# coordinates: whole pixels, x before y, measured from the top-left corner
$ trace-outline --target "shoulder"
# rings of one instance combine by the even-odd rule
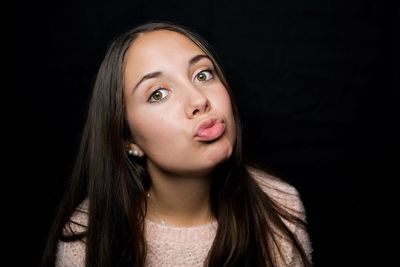
[[[67,242],[59,241],[57,249],[56,261],[56,265],[54,266],[61,267],[81,267],[85,266],[85,255],[86,247],[84,241],[79,240],[77,241]]]
[[[85,265],[85,256],[86,246],[85,241],[83,238],[82,240],[70,241],[58,241],[56,260],[56,266],[61,267],[76,267]],[[63,232],[63,236],[70,236],[74,234],[80,234],[85,232],[88,224],[88,202],[89,201],[85,200],[76,208],[69,221],[64,227]]]
[[[299,193],[297,189],[292,185],[285,181],[284,181],[277,177],[267,173],[259,169],[252,167],[247,167],[249,172],[259,186],[270,199],[289,212],[298,217],[304,220],[305,218],[305,212],[303,204]]]
[[[88,206],[89,204],[87,199],[85,199],[75,210],[70,218],[69,222],[64,226],[63,233],[65,235],[77,234],[82,233],[85,231],[88,224]]]
[[[293,186],[286,182],[259,169],[252,167],[247,167],[250,174],[268,197],[282,209],[289,214],[296,217],[306,223],[306,212],[298,190]],[[290,220],[282,218],[283,221],[296,237],[299,242],[302,246],[307,256],[311,260],[312,258],[312,249],[311,244],[307,230],[304,225],[297,224]],[[301,261],[298,257],[291,252],[288,252],[289,258],[290,266],[298,266]],[[292,247],[283,239],[281,245],[286,251],[291,251]]]

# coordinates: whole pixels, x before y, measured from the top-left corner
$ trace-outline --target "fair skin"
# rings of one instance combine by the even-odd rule
[[[190,226],[202,224],[210,220],[209,203],[209,195],[212,171],[221,163],[231,156],[236,137],[235,126],[229,94],[215,72],[213,63],[199,47],[182,34],[165,30],[159,30],[141,34],[129,48],[125,57],[124,84],[124,94],[127,118],[134,140],[126,145],[131,149],[138,151],[140,156],[146,157],[147,168],[152,182],[149,194],[148,218],[157,221],[163,220],[167,223],[178,226]]]

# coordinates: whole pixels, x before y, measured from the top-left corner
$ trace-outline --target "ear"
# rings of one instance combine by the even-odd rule
[[[144,152],[143,151],[137,144],[131,143],[127,143],[125,147],[127,153],[133,156],[139,157],[143,157],[144,156]]]

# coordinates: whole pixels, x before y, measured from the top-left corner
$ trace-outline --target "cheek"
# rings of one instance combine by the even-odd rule
[[[231,127],[231,128],[235,128],[235,124],[232,107],[230,96],[225,88],[217,93],[213,96],[214,100],[214,105],[225,117],[225,118]]]
[[[134,114],[146,114],[146,116],[131,116],[130,124],[136,143],[143,149],[146,154],[153,154],[157,151],[164,151],[170,149],[174,141],[181,139],[179,135],[182,134],[181,126],[178,119],[174,118],[173,112],[151,112],[147,111],[138,111]]]
[[[226,114],[232,114],[232,112],[230,96],[225,88],[224,88],[216,92],[215,96],[214,96],[217,102],[217,106],[221,107],[222,111]]]
[[[236,140],[236,124],[235,119],[233,114],[232,105],[230,98],[230,97],[227,91],[225,91],[225,95],[223,99],[223,106],[225,107],[226,117],[227,120],[229,124],[229,141],[231,142],[232,146],[235,144]]]
[[[154,141],[157,141],[156,136],[162,137],[159,135],[164,131],[169,132],[174,127],[167,122],[164,117],[158,116],[152,116],[148,113],[146,116],[138,118],[133,117],[132,121],[132,125],[133,133],[137,140],[148,141],[155,139]]]

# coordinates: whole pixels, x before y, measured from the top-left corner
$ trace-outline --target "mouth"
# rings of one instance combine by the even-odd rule
[[[225,131],[225,123],[221,120],[213,118],[211,118],[201,121],[195,129],[195,139],[199,141],[213,141],[217,139],[222,136]]]

